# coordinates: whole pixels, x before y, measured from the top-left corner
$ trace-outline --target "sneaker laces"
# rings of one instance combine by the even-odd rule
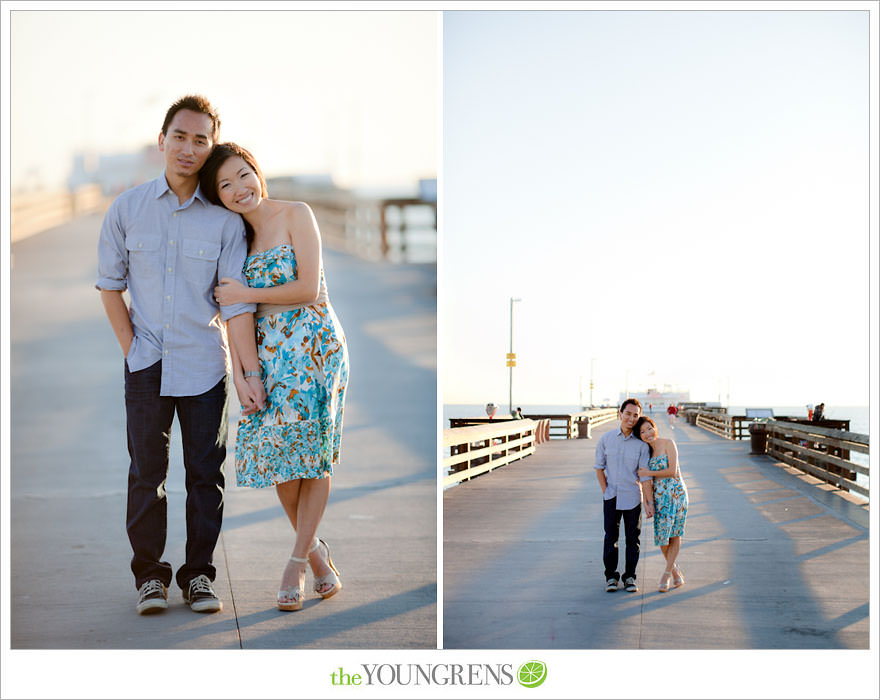
[[[142,598],[157,592],[164,594],[163,589],[163,584],[158,579],[151,579],[144,583],[141,589]]]
[[[213,593],[210,582],[204,574],[192,579],[189,585],[189,590],[191,596],[197,593],[204,593],[213,595]]]

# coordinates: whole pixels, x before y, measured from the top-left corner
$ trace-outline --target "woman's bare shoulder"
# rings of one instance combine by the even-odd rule
[[[668,438],[658,438],[661,442],[660,446],[666,454],[670,454],[675,447],[675,444],[673,440]]]
[[[311,216],[312,211],[307,203],[300,201],[277,200],[269,199],[268,202],[270,202],[275,212],[284,214],[285,216],[297,218],[307,216]]]

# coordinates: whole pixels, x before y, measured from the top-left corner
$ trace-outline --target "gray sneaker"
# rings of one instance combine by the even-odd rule
[[[142,615],[158,613],[168,608],[167,595],[167,587],[160,581],[156,579],[151,579],[142,584],[139,590],[139,600],[136,607],[137,613]]]
[[[631,577],[624,578],[624,584],[626,591],[634,593],[634,592],[638,592],[638,587],[635,578]]]
[[[222,603],[213,591],[212,582],[204,575],[200,575],[191,579],[183,590],[183,599],[190,607],[195,612],[218,612],[222,610]]]
[[[618,581],[613,578],[609,578],[606,582],[606,592],[614,592],[618,590]]]

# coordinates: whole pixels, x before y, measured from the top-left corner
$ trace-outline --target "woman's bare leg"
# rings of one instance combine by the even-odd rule
[[[667,570],[671,571],[675,563],[680,550],[681,542],[681,537],[679,536],[669,538],[669,544],[666,552],[667,564]]]
[[[669,559],[669,544],[665,545],[660,545],[661,552],[663,553],[664,558],[666,561],[666,570],[671,571],[672,564],[670,564]]]
[[[295,551],[302,546],[302,551],[307,553],[313,541],[327,504],[331,488],[331,477],[317,479],[303,479],[302,483],[298,513],[297,544]],[[314,576],[319,577],[327,575],[332,571],[327,562],[324,547],[320,547],[309,554],[309,560]],[[327,584],[324,590],[329,589],[331,585]],[[300,557],[306,554],[295,554]]]
[[[297,511],[301,485],[301,479],[296,479],[282,483],[276,485],[276,492],[281,503],[295,531],[297,524]]]
[[[276,490],[280,501],[296,533],[296,539],[292,555],[299,558],[308,557],[314,575],[320,577],[331,573],[322,547],[309,553],[329,498],[331,482],[329,477],[321,479],[298,479],[278,484]],[[281,589],[299,585],[301,576],[305,574],[305,565],[289,560],[282,579]]]
[[[296,533],[297,528],[299,505],[301,497],[303,480],[298,479],[276,484],[276,493]],[[288,560],[282,578],[280,590],[284,590],[291,587],[300,586],[305,574],[305,564]],[[301,558],[305,557],[305,553],[298,553],[296,545],[292,554]]]

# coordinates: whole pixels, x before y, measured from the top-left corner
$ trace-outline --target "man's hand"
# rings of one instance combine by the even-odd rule
[[[644,507],[645,513],[647,518],[652,518],[654,514],[654,506],[652,501],[645,501]]]

